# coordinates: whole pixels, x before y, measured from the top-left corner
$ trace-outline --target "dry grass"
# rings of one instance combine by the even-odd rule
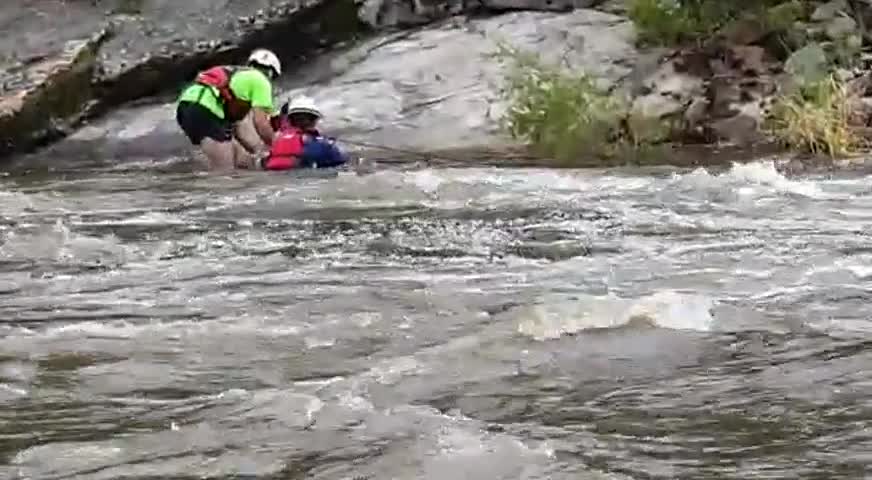
[[[850,98],[847,86],[830,75],[823,81],[799,88],[776,99],[769,116],[769,131],[781,144],[789,148],[814,154],[826,154],[833,158],[851,154],[864,145],[864,141],[850,125]]]

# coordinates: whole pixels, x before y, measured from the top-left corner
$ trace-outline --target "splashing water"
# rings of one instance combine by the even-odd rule
[[[665,175],[619,172],[488,169],[431,169],[316,178],[246,175],[230,178],[153,171],[148,164],[110,166],[36,178],[8,176],[0,186],[0,319],[0,478],[465,478],[546,479],[853,477],[866,469],[869,441],[863,407],[872,379],[866,368],[872,255],[866,226],[872,218],[870,178],[785,178],[768,162],[737,165],[717,175],[702,169]]]

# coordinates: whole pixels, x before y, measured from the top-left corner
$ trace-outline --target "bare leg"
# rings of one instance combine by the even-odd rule
[[[210,171],[217,171],[226,172],[234,170],[234,161],[235,159],[233,141],[222,142],[218,142],[210,138],[204,138],[201,143],[201,147],[208,159]]]
[[[203,147],[193,147],[191,150],[191,157],[194,165],[197,169],[208,170],[208,158],[202,148]]]

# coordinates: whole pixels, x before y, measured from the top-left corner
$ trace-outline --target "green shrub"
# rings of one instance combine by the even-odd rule
[[[773,6],[765,11],[761,16],[761,20],[768,30],[779,32],[785,32],[791,30],[795,27],[795,22],[806,18],[810,13],[807,3],[797,0],[790,0]]]
[[[636,27],[640,43],[654,45],[672,45],[695,39],[705,35],[710,28],[697,16],[693,10],[681,5],[678,1],[660,0],[633,0],[628,11],[629,16]]]
[[[619,136],[623,118],[627,109],[623,100],[598,86],[593,78],[584,74],[575,74],[554,66],[546,65],[535,56],[501,45],[496,55],[508,66],[507,84],[503,92],[508,102],[508,109],[502,123],[512,137],[523,141],[538,154],[563,162],[574,162],[587,155],[603,155],[609,153],[611,142]]]
[[[709,38],[728,23],[740,18],[761,22],[763,28],[784,29],[792,26],[791,17],[799,16],[803,9],[803,4],[798,0],[785,1],[781,0],[631,0],[628,14],[636,27],[640,43],[652,45],[673,45],[702,40]]]
[[[556,160],[561,164],[575,166],[601,164],[603,158],[618,158],[621,162],[638,163],[652,163],[662,156],[662,151],[654,146],[668,140],[672,125],[658,118],[644,118],[629,115],[629,102],[623,97],[599,86],[594,78],[588,75],[544,63],[538,56],[500,44],[495,56],[508,67],[505,87],[502,91],[508,106],[505,116],[501,119],[505,130],[515,139],[523,142],[537,155]]]

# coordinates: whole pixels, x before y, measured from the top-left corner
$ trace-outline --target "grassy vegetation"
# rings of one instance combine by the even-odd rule
[[[789,149],[839,157],[868,146],[850,123],[852,100],[846,84],[833,74],[836,69],[856,66],[863,40],[848,28],[844,37],[836,38],[826,32],[828,26],[811,21],[811,14],[820,2],[804,0],[631,0],[630,14],[642,43],[670,46],[689,46],[722,34],[728,39],[731,29],[756,29],[755,41],[777,59],[784,61],[795,85],[772,99],[772,107],[766,112],[764,129],[773,139]],[[509,67],[503,95],[509,106],[503,119],[505,129],[512,137],[525,143],[538,155],[553,159],[564,165],[586,165],[612,156],[634,163],[646,163],[663,157],[664,150],[660,147],[680,133],[681,118],[640,118],[630,114],[631,99],[602,88],[595,79],[585,74],[543,62],[538,56],[500,44],[496,57]]]
[[[815,154],[823,153],[833,157],[843,156],[853,152],[865,143],[850,125],[850,96],[844,83],[830,75],[824,79],[802,85],[778,97],[771,111],[768,121],[768,129],[778,141],[786,147]]]
[[[599,158],[619,156],[626,159],[632,157],[639,161],[658,153],[652,144],[664,135],[663,123],[656,119],[630,119],[628,115],[630,104],[628,99],[600,87],[594,77],[545,63],[536,55],[500,44],[495,56],[509,68],[503,93],[509,107],[503,119],[503,127],[513,138],[523,141],[538,155],[552,159],[563,165],[583,164]]]
[[[647,45],[672,45],[696,40],[707,36],[716,29],[720,20],[709,17],[708,13],[692,6],[686,6],[677,1],[655,0],[633,0],[628,11],[630,18],[635,24],[640,42]]]
[[[534,55],[501,44],[496,56],[510,67],[505,92],[509,104],[503,125],[512,137],[523,141],[532,147],[537,154],[565,162],[590,154],[600,155],[606,153],[609,143],[620,127],[621,114],[626,108],[621,100],[598,87],[593,79],[583,74],[574,75],[555,66],[547,65]]]
[[[788,25],[790,18],[804,14],[803,3],[798,0],[785,1],[781,0],[632,0],[628,12],[631,19],[635,24],[640,42],[647,45],[673,45],[703,40],[711,37],[718,31],[731,22],[740,18],[760,23],[761,27],[772,31]],[[773,6],[780,10],[773,11]]]

